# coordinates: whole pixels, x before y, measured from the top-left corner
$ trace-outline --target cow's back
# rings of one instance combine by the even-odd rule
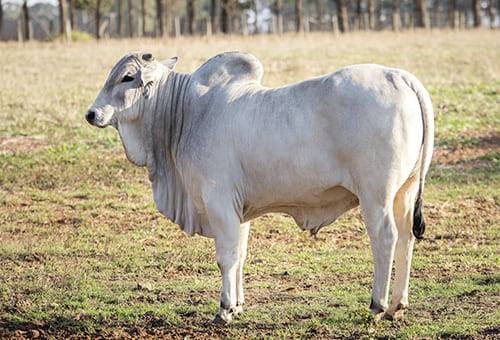
[[[203,153],[196,156],[204,177],[237,193],[249,216],[254,217],[264,212],[285,211],[310,224],[310,229],[330,222],[342,211],[357,204],[356,196],[364,178],[377,176],[378,168],[392,167],[396,171],[408,173],[415,164],[421,139],[421,119],[418,102],[414,94],[401,78],[397,70],[374,65],[357,65],[345,68],[331,74],[275,89],[265,88],[259,84],[259,68],[252,57],[230,55],[221,59],[223,70],[218,70],[215,62],[206,64],[197,72],[199,79],[206,80],[207,89],[197,106],[207,111],[197,131],[198,141],[202,146]],[[230,73],[242,66],[246,71],[238,77]]]

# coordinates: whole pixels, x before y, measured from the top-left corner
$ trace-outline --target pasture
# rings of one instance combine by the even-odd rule
[[[65,44],[57,43],[0,43],[0,337],[134,336],[211,337],[321,337],[397,337],[405,338],[444,337],[497,338],[500,334],[500,32],[480,30],[467,32],[357,33],[336,38],[329,34],[212,38],[185,38],[173,40],[124,40]],[[409,70],[423,82],[432,96],[436,117],[436,147],[424,197],[427,228],[425,239],[416,243],[410,285],[410,307],[403,322],[375,321],[369,312],[372,264],[368,238],[358,209],[353,210],[313,238],[298,228],[285,214],[266,215],[252,222],[248,259],[245,269],[246,305],[244,314],[228,327],[220,328],[210,323],[218,307],[220,276],[215,260],[213,241],[200,237],[189,238],[155,210],[146,168],[137,168],[127,161],[116,130],[93,128],[85,122],[84,113],[100,89],[112,65],[127,51],[148,50],[160,59],[179,55],[178,71],[191,72],[218,51],[239,50],[254,53],[264,64],[264,85],[277,86],[334,71],[342,66],[358,63],[377,63]]]

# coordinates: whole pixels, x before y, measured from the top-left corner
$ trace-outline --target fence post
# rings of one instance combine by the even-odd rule
[[[336,14],[332,14],[331,19],[331,23],[332,31],[336,37],[338,34],[338,19]]]
[[[23,41],[23,35],[21,19],[19,17],[17,20],[17,39],[19,43],[22,43]]]
[[[180,37],[181,33],[181,31],[180,18],[176,16],[174,19],[174,34],[176,38]]]
[[[206,29],[206,33],[207,37],[211,37],[212,35],[212,20],[205,19]]]
[[[304,31],[307,33],[311,32],[310,31],[310,18],[311,17],[307,16],[305,21],[304,22]]]
[[[66,41],[68,42],[72,42],[72,29],[71,22],[70,18],[66,18],[66,31],[65,29],[66,37]]]
[[[241,27],[242,33],[244,36],[248,35],[248,26],[247,22],[246,13],[243,11],[242,10],[241,17]]]

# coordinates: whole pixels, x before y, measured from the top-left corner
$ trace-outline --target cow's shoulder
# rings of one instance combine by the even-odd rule
[[[236,52],[226,52],[213,57],[206,62],[197,70],[193,73],[193,77],[200,83],[206,86],[213,86],[221,84],[226,84],[233,81],[252,82],[260,83],[263,75],[263,67],[260,61],[254,56],[248,53]]]

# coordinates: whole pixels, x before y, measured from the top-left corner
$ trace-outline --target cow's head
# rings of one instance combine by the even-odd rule
[[[133,53],[125,56],[113,67],[102,89],[86,114],[86,120],[92,125],[103,128],[109,125],[117,126],[121,122],[123,123],[132,121],[137,119],[141,112],[141,103],[153,96],[159,82],[164,77],[174,68],[177,61],[177,56],[162,62],[156,61],[151,53]]]

